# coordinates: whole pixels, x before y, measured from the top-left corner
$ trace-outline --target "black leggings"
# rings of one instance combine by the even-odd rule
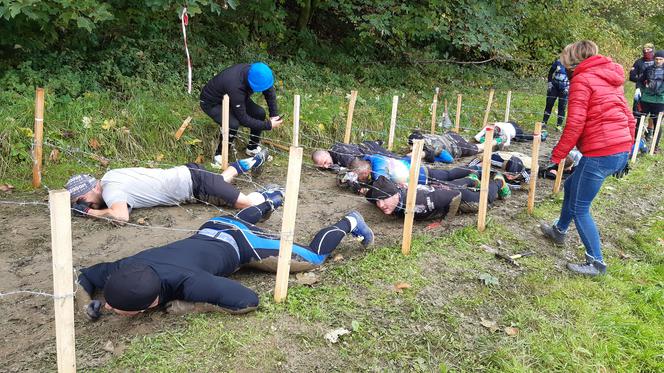
[[[467,178],[462,178],[464,179],[453,180],[448,183],[459,186],[464,186],[468,188],[460,188],[459,190],[462,196],[462,201],[467,202],[473,202],[478,203],[479,201],[480,192],[470,189],[476,185],[474,180]],[[489,181],[488,202],[491,203],[497,199],[498,195],[498,190],[500,189],[501,185],[500,181],[494,180]]]
[[[189,163],[185,165],[189,170],[191,174],[193,195],[196,199],[218,206],[235,206],[240,193],[239,189],[224,180],[223,175],[208,171],[204,167],[199,164],[193,163]]]
[[[565,113],[568,99],[564,91],[560,90],[554,85],[551,90],[547,90],[546,105],[543,118],[543,124],[546,125],[548,121],[556,99],[558,99],[558,109],[557,126],[561,126],[565,117]]]
[[[431,168],[427,168],[427,176],[428,174],[427,182],[429,183],[454,180],[463,178],[467,176],[474,171],[464,168],[454,168],[449,170],[435,169]]]
[[[479,152],[477,145],[469,142],[461,136],[453,132],[448,132],[446,135],[450,137],[454,141],[461,152],[460,156],[463,157],[474,155],[478,154]]]
[[[207,103],[201,102],[201,107],[204,112],[217,123],[221,126],[222,116],[222,104],[210,105]],[[250,99],[245,102],[246,111],[249,116],[262,121],[266,120],[266,114],[265,110]],[[229,144],[233,143],[241,124],[234,114],[232,110],[230,110],[229,117]],[[250,133],[248,149],[255,149],[259,143],[262,129],[250,129]],[[219,144],[214,155],[220,155],[222,152],[223,133],[220,133],[219,140]]]
[[[268,201],[256,206],[247,207],[239,212],[233,217],[212,218],[213,224],[206,223],[203,227],[218,229],[228,229],[227,231],[235,240],[240,251],[241,265],[246,264],[254,260],[259,260],[278,256],[280,239],[278,235],[266,232],[254,225],[270,213],[271,209]],[[330,253],[338,246],[341,241],[352,229],[348,219],[343,218],[336,223],[320,230],[314,237],[308,246],[295,243],[293,247],[292,259],[300,261],[305,261],[317,265],[322,264]]]

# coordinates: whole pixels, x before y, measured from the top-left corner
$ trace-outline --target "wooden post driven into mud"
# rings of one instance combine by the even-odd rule
[[[462,105],[462,94],[458,94],[457,97],[456,117],[455,120],[455,127],[454,131],[455,133],[459,133],[460,129],[460,120]]]
[[[495,92],[494,89],[490,89],[489,96],[485,113],[483,120],[483,124],[484,128],[486,128],[488,121],[494,95]],[[485,139],[485,144],[491,144],[491,142],[486,142],[486,140]]]
[[[388,144],[387,148],[390,152],[391,151],[393,147],[395,129],[396,127],[396,123],[397,113],[398,107],[399,97],[400,96],[397,95],[393,96],[392,105],[392,109],[391,116],[389,133],[388,138]]]
[[[555,195],[559,193],[565,166],[566,159],[564,158],[563,158],[558,165],[556,176],[556,178],[554,182],[553,191],[552,191],[554,195]]]
[[[511,104],[511,100],[512,92],[510,89],[507,94],[506,103],[506,108],[505,113],[504,122],[509,122],[510,110]]]
[[[642,115],[639,124],[636,135],[635,143],[632,151],[631,160],[632,163],[635,162],[639,151],[641,138],[642,138],[642,134],[644,130],[647,115]]]
[[[408,188],[406,200],[406,213],[404,219],[404,224],[402,246],[402,251],[403,255],[409,255],[411,246],[412,236],[412,231],[414,219],[414,211],[418,182],[420,171],[420,167],[424,140],[413,140],[413,149],[411,157]]]
[[[536,184],[538,173],[539,164],[538,163],[539,149],[541,142],[541,131],[542,123],[538,121],[535,126],[534,132],[532,149],[531,158],[531,169],[530,176],[529,191],[527,205],[527,210],[528,214],[532,214],[534,209],[534,205],[536,189]]]
[[[358,93],[356,90],[352,90],[349,105],[347,116],[346,126],[345,130],[344,141],[346,144],[350,143],[353,115]]]
[[[660,112],[655,126],[652,138],[651,149],[650,147],[649,153],[650,155],[654,155],[655,148],[657,144],[657,139],[659,135],[664,114],[664,112]]]
[[[293,146],[298,148],[299,144],[299,139],[300,105],[300,95],[295,95],[294,98],[293,124]]]
[[[32,186],[38,189],[41,185],[41,176],[43,157],[43,131],[44,109],[44,88],[36,88],[35,108],[34,127],[33,150],[33,169]]]
[[[278,263],[274,296],[275,302],[281,302],[287,297],[288,284],[293,241],[299,190],[300,179],[303,149],[300,147],[290,147],[284,205]]]
[[[488,199],[489,183],[491,167],[491,161],[492,147],[488,144],[492,144],[494,135],[494,128],[492,124],[491,126],[485,126],[485,145],[483,153],[482,168],[482,172],[480,186],[480,192],[478,216],[478,230],[482,233],[486,227],[486,217],[488,205]],[[491,98],[492,94],[491,93],[489,102],[491,102]]]
[[[192,119],[191,115],[190,117],[189,115],[183,122],[182,124],[177,131],[174,136],[176,140],[179,140],[189,125]]]
[[[222,170],[225,170],[228,166],[229,140],[229,123],[230,101],[229,97],[226,93],[223,98],[222,107]]]
[[[52,250],[53,287],[57,354],[58,372],[76,372],[75,347],[74,314],[73,267],[72,262],[72,244],[70,194],[67,190],[51,190],[49,194],[49,202]]]
[[[439,87],[435,87],[435,93],[433,99],[432,106],[431,127],[431,134],[435,134],[436,115],[438,99],[439,91]]]

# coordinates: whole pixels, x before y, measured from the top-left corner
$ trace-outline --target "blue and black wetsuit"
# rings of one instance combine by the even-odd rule
[[[156,272],[162,282],[158,305],[162,306],[173,300],[210,303],[232,311],[241,311],[257,307],[259,299],[255,292],[235,281],[225,277],[239,269],[242,265],[279,255],[279,237],[264,232],[259,228],[253,225],[272,209],[267,201],[262,204],[246,208],[233,217],[216,217],[203,224],[197,233],[188,238],[159,247],[146,250],[132,256],[113,262],[101,263],[82,269],[79,278],[80,285],[92,296],[96,289],[102,290],[110,274],[122,267],[134,263],[146,264]],[[318,232],[309,246],[293,244],[293,260],[320,265],[351,229],[350,222],[344,218],[337,223]]]

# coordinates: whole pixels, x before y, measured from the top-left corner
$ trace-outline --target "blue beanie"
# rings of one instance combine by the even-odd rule
[[[248,75],[248,81],[249,85],[254,92],[262,92],[272,87],[274,82],[273,74],[271,69],[264,63],[260,62],[252,64],[249,70]]]

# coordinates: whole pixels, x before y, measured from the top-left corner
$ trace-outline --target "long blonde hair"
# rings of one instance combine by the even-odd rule
[[[599,53],[598,45],[590,40],[582,40],[566,46],[560,56],[560,61],[567,69],[574,68],[584,60]]]

